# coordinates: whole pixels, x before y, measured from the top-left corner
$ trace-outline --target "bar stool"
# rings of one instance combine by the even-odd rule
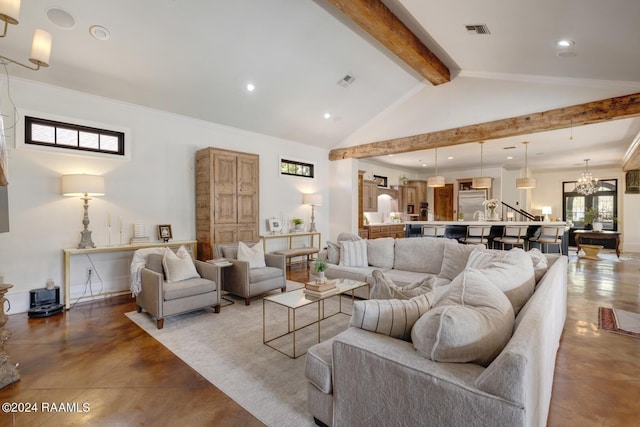
[[[490,234],[491,226],[477,226],[469,225],[467,228],[467,233],[466,237],[459,240],[463,243],[468,244],[482,244],[488,247],[489,240],[488,238]]]
[[[421,232],[421,237],[431,237],[442,238],[445,236],[446,226],[442,225],[422,225]]]
[[[505,244],[511,245],[512,248],[516,246],[522,246],[523,250],[525,250],[525,245],[527,242],[526,238],[528,226],[505,226],[502,237],[494,239],[494,242],[498,242],[502,244],[502,248],[504,251]]]
[[[565,225],[559,226],[549,226],[543,225],[541,227],[540,234],[537,238],[533,237],[528,240],[531,242],[538,243],[542,252],[548,252],[548,245],[557,245],[560,254],[562,254],[562,237],[564,233]],[[542,245],[546,245],[546,250],[543,250],[544,246]]]

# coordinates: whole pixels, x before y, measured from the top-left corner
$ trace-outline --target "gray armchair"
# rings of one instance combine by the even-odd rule
[[[257,296],[276,289],[280,289],[284,293],[286,289],[286,257],[282,255],[266,253],[265,256],[266,267],[249,269],[249,262],[237,260],[238,247],[238,243],[215,244],[215,253],[217,258],[225,258],[233,264],[232,266],[223,268],[223,290],[235,295],[245,298],[245,304],[250,305],[251,297]],[[251,247],[256,243],[247,243]]]
[[[147,257],[146,267],[141,269],[141,291],[136,297],[137,311],[141,313],[143,309],[156,319],[158,329],[163,329],[164,317],[196,310],[212,306],[216,314],[220,312],[220,267],[200,261],[194,261],[195,267],[202,278],[195,278],[174,282],[165,282],[162,262],[162,255],[152,254]]]

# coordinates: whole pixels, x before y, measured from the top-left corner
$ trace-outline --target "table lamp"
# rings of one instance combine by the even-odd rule
[[[322,194],[303,194],[303,204],[307,204],[312,206],[311,220],[309,232],[317,232],[315,222],[315,206],[322,206]]]
[[[543,206],[542,209],[542,215],[544,215],[544,220],[545,222],[549,222],[550,220],[549,216],[552,212],[552,210],[550,206]]]
[[[95,248],[95,245],[92,240],[91,233],[88,229],[89,222],[88,211],[90,196],[101,196],[105,195],[105,186],[104,177],[95,175],[78,174],[62,175],[62,196],[79,196],[84,202],[84,214],[82,223],[84,228],[81,232],[81,240],[78,245],[78,249]]]

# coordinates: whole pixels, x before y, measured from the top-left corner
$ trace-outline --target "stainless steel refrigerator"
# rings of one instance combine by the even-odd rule
[[[487,198],[487,190],[481,189],[483,190],[462,190],[458,192],[458,213],[462,212],[464,216],[463,219],[466,221],[474,221],[474,212],[479,211],[485,212],[485,208],[483,203]]]

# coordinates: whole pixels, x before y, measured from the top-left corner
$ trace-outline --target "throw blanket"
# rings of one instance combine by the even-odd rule
[[[167,248],[162,247],[158,248],[151,248],[139,249],[134,252],[133,258],[130,267],[130,288],[133,298],[141,292],[141,275],[140,273],[141,269],[145,267],[148,255],[155,254],[163,255]]]

